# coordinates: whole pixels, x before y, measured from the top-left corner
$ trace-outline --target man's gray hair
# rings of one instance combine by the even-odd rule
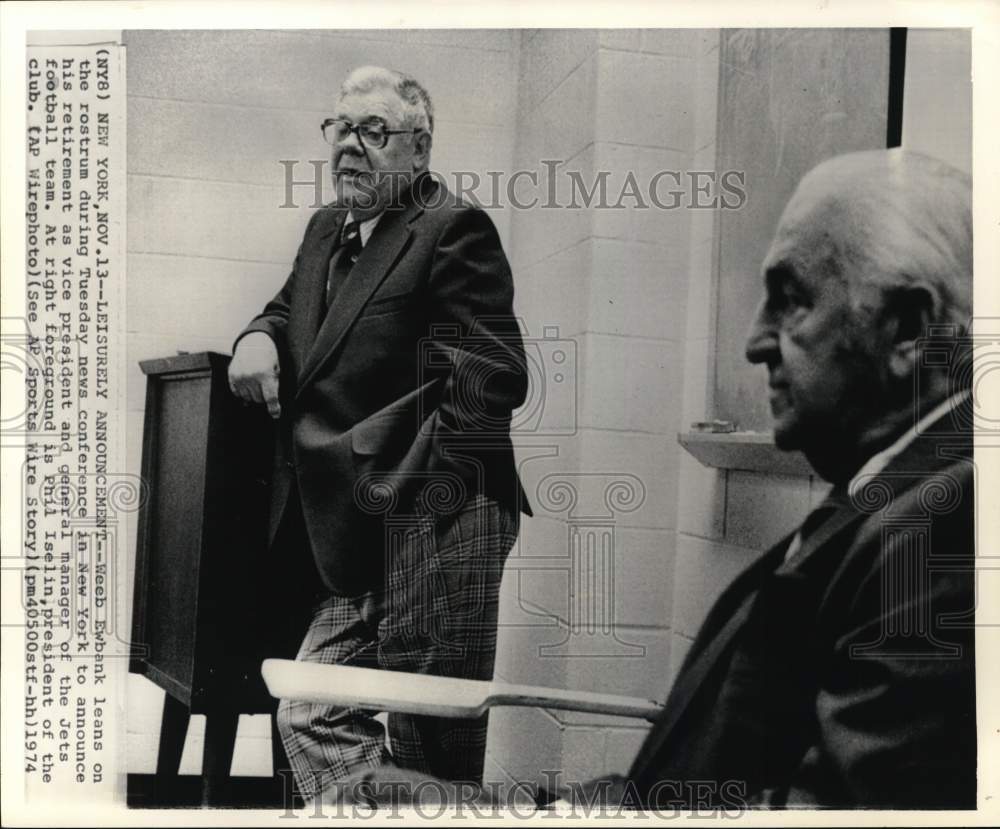
[[[434,121],[433,106],[428,92],[414,77],[398,71],[376,66],[362,66],[351,71],[340,88],[340,97],[352,94],[364,94],[376,89],[389,89],[396,93],[405,106],[404,120],[407,127],[418,128],[433,134]]]
[[[827,160],[812,170],[802,181],[799,191],[823,192],[828,198],[840,232],[833,245],[838,261],[828,263],[842,272],[859,276],[855,298],[864,307],[864,285],[874,287],[884,300],[897,290],[921,288],[931,297],[930,323],[955,325],[957,334],[965,333],[972,314],[972,240],[971,181],[967,174],[939,160],[911,151],[895,149],[852,153]]]

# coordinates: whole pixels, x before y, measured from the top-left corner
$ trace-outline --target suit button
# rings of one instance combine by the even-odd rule
[[[293,462],[287,461],[284,464],[286,468],[290,470],[294,470],[295,466]]]

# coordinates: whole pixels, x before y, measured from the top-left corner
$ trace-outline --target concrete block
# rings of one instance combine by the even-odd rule
[[[512,250],[514,261],[519,265],[528,265],[543,261],[554,254],[567,249],[592,235],[593,211],[584,208],[581,200],[573,201],[573,172],[580,181],[590,182],[594,163],[592,148],[588,147],[578,152],[575,147],[554,146],[546,151],[538,141],[525,145],[531,149],[518,148],[517,173],[524,173],[515,179],[514,174],[504,178],[509,192],[504,196],[512,206]],[[578,138],[579,131],[572,138]]]
[[[347,37],[357,37],[369,40],[396,43],[406,46],[422,44],[460,48],[475,51],[508,52],[513,49],[518,35],[518,29],[475,29],[471,28],[445,29],[426,28],[420,29],[411,28],[399,29],[386,28],[371,30],[325,29],[310,31],[311,34],[328,37],[334,40],[341,40]]]
[[[694,148],[699,151],[707,146],[714,146],[716,141],[719,80],[719,64],[718,51],[712,52],[701,52],[695,56],[694,93],[696,103],[694,125]],[[705,169],[715,169],[713,164]],[[710,158],[714,160],[714,151]]]
[[[619,626],[639,625],[651,627],[669,627],[671,617],[673,532],[658,530],[636,530],[617,526],[601,521],[563,524],[563,544],[573,549],[553,558],[523,557],[508,559],[506,577],[511,583],[504,599],[527,613],[536,614],[534,624],[550,624],[549,620],[536,617],[540,613],[553,613],[567,630],[545,632],[545,643],[549,647],[565,638],[584,633],[594,640],[613,637]]]
[[[498,627],[497,651],[494,672],[497,679],[508,682],[540,685],[555,688],[566,687],[567,658],[554,652],[567,636],[565,625],[539,609],[512,600],[504,595]]]
[[[580,29],[540,29],[525,33],[522,39],[518,91],[520,117],[530,116],[584,60],[596,50],[598,37],[596,30]]]
[[[678,431],[684,432],[690,430],[692,423],[711,418],[711,392],[709,385],[712,374],[714,351],[714,339],[706,337],[688,339],[684,345],[683,372],[683,398]]]
[[[569,645],[576,655],[567,661],[566,687],[598,692],[634,696],[661,701],[665,699],[665,686],[669,673],[670,631],[621,626],[616,629],[614,642],[604,638],[599,643],[582,637],[570,641]],[[563,722],[578,724],[595,720],[596,715],[560,711],[555,714]]]
[[[342,30],[339,37],[307,31],[223,30],[130,30],[123,35],[130,53],[128,87],[129,95],[284,109],[329,110],[342,80],[351,68],[369,64],[392,66],[415,76],[431,91],[437,115],[444,119],[499,125],[513,117],[515,71],[508,53],[428,44],[388,42],[384,39],[372,40]],[[496,94],[482,94],[483,89],[490,89]],[[284,55],[287,59],[275,60],[274,55]]]
[[[687,312],[683,331],[688,340],[709,340],[714,354],[715,342],[715,316],[716,288],[714,238],[691,243],[687,286]],[[699,366],[698,370],[704,372],[704,368]]]
[[[285,167],[278,162],[283,160],[297,161],[292,173],[295,180],[314,180],[314,168],[308,163],[312,160],[324,162],[322,184],[328,180],[330,149],[320,134],[321,115],[314,110],[298,110],[239,107],[224,104],[142,97],[130,95],[128,99],[128,173],[244,183],[281,187],[285,180]],[[295,193],[312,203],[312,194],[300,188]]]
[[[543,771],[561,768],[563,760],[562,742],[563,733],[556,720],[547,713],[535,708],[500,707],[490,711],[487,750],[499,765],[516,781],[544,783]]]
[[[270,188],[239,184],[163,178],[151,178],[129,175],[128,227],[128,253],[155,253],[274,263],[288,267],[293,260],[311,212],[306,209],[281,209],[283,193]]]
[[[514,266],[515,295],[514,306],[516,314],[524,320],[529,336],[540,339],[546,329],[556,329],[562,338],[574,338],[586,331],[588,324],[588,301],[591,290],[593,241],[588,239],[583,240],[534,264],[522,267]],[[524,251],[515,242],[515,247],[521,255]]]
[[[555,87],[532,109],[521,108],[520,122],[522,126],[517,135],[518,151],[526,153],[518,161],[530,168],[532,161],[536,166],[540,159],[552,159],[570,160],[594,139],[596,91],[597,53],[592,51],[582,55],[579,62],[562,70]]]
[[[124,427],[126,436],[125,473],[137,475],[141,473],[141,461],[142,441],[144,424],[143,413],[126,410]],[[129,547],[130,557],[134,552],[134,547]]]
[[[727,489],[726,524],[726,542],[740,546],[763,550],[799,526],[809,510],[810,489],[808,478],[772,475],[733,470],[729,474]]]
[[[294,250],[287,265],[150,254],[133,254],[128,257],[127,327],[130,332],[146,335],[160,334],[182,338],[204,337],[233,339],[279,290],[287,277]]]
[[[594,233],[600,237],[637,240],[667,249],[670,253],[662,254],[665,264],[671,265],[686,259],[690,232],[689,227],[691,211],[687,209],[689,187],[686,176],[689,152],[670,148],[635,146],[626,142],[599,141],[595,146],[594,180],[586,182],[590,191],[600,182],[595,179],[600,171],[606,171],[605,199],[598,200],[599,188],[591,202],[603,207],[593,213]],[[579,192],[578,203],[584,203],[586,194]],[[676,274],[686,274],[686,269],[678,265]]]
[[[456,190],[454,172],[459,171],[476,171],[485,184],[491,183],[485,172],[491,170],[509,171],[513,160],[513,140],[515,132],[509,124],[489,126],[460,121],[440,121],[436,117],[432,161],[432,169],[444,175],[449,189]],[[488,205],[492,200],[484,196],[480,200]]]
[[[598,776],[603,772],[606,749],[606,732],[602,729],[572,727],[566,729],[563,735],[563,758],[562,769],[564,782],[584,782]]]
[[[612,51],[601,51],[598,55],[598,89],[596,119],[598,140],[641,146],[668,148],[684,152],[692,150],[694,104],[689,81],[693,64],[689,58],[664,57],[659,55]]]
[[[534,514],[531,518],[523,517],[519,536],[509,555],[507,568],[508,572],[516,569],[519,560],[523,560],[526,570],[543,560],[561,560],[569,557],[565,516],[546,510],[543,503],[534,508]]]
[[[615,532],[614,567],[615,625],[633,625],[665,628],[671,625],[676,540],[674,531],[647,530],[618,527]]]
[[[504,578],[510,581],[509,596],[519,606],[534,612],[545,611],[560,619],[566,620],[570,605],[569,593],[574,574],[574,561],[570,554],[569,527],[565,522],[539,515],[525,522],[520,540],[507,559]]]
[[[490,750],[489,735],[484,762],[484,772],[483,777],[484,787],[491,787],[504,790],[515,782],[513,778],[503,767],[494,753]]]
[[[724,540],[727,471],[705,467],[686,453],[682,453],[679,459],[679,481],[678,528],[680,532],[705,539],[720,541]]]
[[[323,116],[316,111],[237,107],[221,104],[129,97],[129,124],[128,165],[130,174],[149,175],[254,184],[272,188],[282,193],[281,205],[290,202],[309,208],[330,201],[335,197],[330,177],[330,148],[323,140],[318,129]],[[468,189],[480,204],[502,204],[505,199],[494,197],[488,170],[511,171],[514,138],[507,125],[495,126],[437,119],[432,166],[451,190]],[[285,162],[295,162],[290,169]]]
[[[510,426],[511,436],[516,446],[523,442],[527,446],[549,446],[564,453],[573,449],[572,440],[580,430],[581,356],[576,336],[564,336],[558,326],[542,327],[529,326],[525,331],[524,346],[528,372],[528,389],[524,403],[514,411]],[[559,458],[553,458],[545,467],[566,468],[569,456],[562,453]],[[533,335],[534,330],[541,333],[537,336]]]
[[[649,337],[676,341],[683,336],[687,271],[669,260],[658,247],[642,242],[600,238],[592,241],[593,254],[587,330],[636,337]]]
[[[551,518],[562,518],[562,507],[554,504],[550,505],[541,502],[545,492],[538,488],[548,476],[579,472],[582,447],[579,432],[559,436],[530,434],[526,430],[512,434],[515,453],[515,461],[524,489],[535,515],[547,515]],[[522,525],[522,529],[529,523],[527,518]]]
[[[668,693],[674,682],[679,672],[681,666],[692,646],[694,641],[693,637],[675,631],[671,643],[671,650],[670,671]]]
[[[703,539],[679,533],[677,541],[676,566],[674,578],[673,620],[672,631],[694,638],[710,608],[721,593],[743,569],[759,557],[760,551]]]
[[[692,259],[696,257],[703,257],[697,261],[697,265],[705,271],[698,274],[699,278],[704,278],[708,275],[707,271],[712,267],[712,257],[705,257],[700,248],[713,245],[716,240],[716,228],[719,214],[714,210],[695,209],[690,211],[690,240]],[[715,169],[715,146],[714,142],[695,152],[691,158],[692,169]]]
[[[685,57],[694,55],[698,53],[701,45],[704,30],[681,28],[651,28],[641,30],[642,35],[640,49],[644,52],[650,52],[673,57]]]
[[[677,448],[673,436],[631,433],[616,431],[583,429],[579,434],[580,450],[579,469],[586,477],[579,483],[590,491],[604,493],[611,482],[621,479],[628,483],[621,493],[630,496],[612,511],[617,526],[657,529],[673,529],[676,525],[677,493]],[[600,503],[596,494],[588,495],[584,503]],[[641,481],[641,488],[634,484],[634,477]]]
[[[598,30],[598,41],[601,48],[631,51],[640,51],[644,30],[638,29],[611,28]]]
[[[648,724],[642,727],[610,729],[606,730],[604,768],[602,774],[626,774],[635,760],[652,724]]]
[[[679,428],[682,346],[672,341],[589,333],[580,338],[583,347],[580,422],[584,428],[607,429],[674,435]]]

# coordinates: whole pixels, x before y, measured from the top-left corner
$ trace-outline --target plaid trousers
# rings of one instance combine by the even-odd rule
[[[519,513],[479,493],[453,515],[436,518],[419,504],[414,514],[398,526],[387,526],[385,588],[353,597],[326,595],[314,606],[310,624],[296,659],[325,664],[349,664],[382,669],[477,679],[492,679],[496,643],[498,596],[505,560],[516,539]],[[359,770],[387,762],[449,780],[482,781],[488,715],[472,720],[389,713],[388,726],[391,755],[385,745],[385,731],[371,709],[347,708],[282,699],[277,712],[278,729],[300,793],[309,801],[325,788]]]

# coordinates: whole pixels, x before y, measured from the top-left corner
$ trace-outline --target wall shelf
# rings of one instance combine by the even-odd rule
[[[805,458],[800,452],[786,452],[775,447],[771,433],[755,432],[710,433],[702,432],[685,432],[678,434],[678,441],[685,450],[705,466],[723,469],[741,470],[773,474],[807,476],[816,474]]]

